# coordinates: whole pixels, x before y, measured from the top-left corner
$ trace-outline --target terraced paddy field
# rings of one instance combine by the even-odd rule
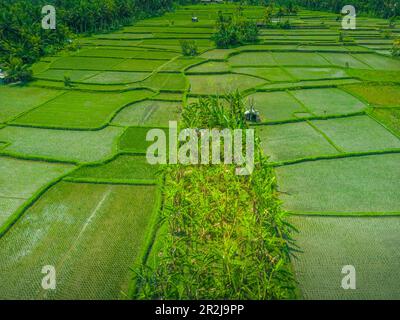
[[[346,42],[339,42],[340,25],[334,14],[301,10],[292,20],[293,29],[261,29],[259,43],[228,49],[217,49],[211,39],[218,11],[233,12],[234,5],[185,6],[159,17],[141,21],[112,33],[82,38],[80,50],[44,58],[32,67],[35,80],[25,86],[0,86],[0,299],[126,299],[135,286],[131,266],[145,262],[152,241],[161,200],[158,168],[148,164],[145,155],[149,143],[145,140],[149,130],[155,128],[166,131],[169,121],[180,121],[182,109],[190,102],[207,95],[224,95],[237,88],[260,113],[261,122],[254,125],[271,165],[275,167],[281,200],[298,232],[295,236],[298,248],[293,254],[293,266],[302,299],[399,299],[400,273],[399,238],[400,201],[400,61],[383,53],[389,47],[382,28],[388,21],[360,17],[359,30],[346,32]],[[56,291],[41,290],[41,268],[46,265],[57,266],[58,286]],[[340,287],[343,265],[354,265],[357,271],[357,290],[344,290]],[[199,57],[182,57],[180,43],[181,39],[193,39],[199,48]],[[245,7],[244,14],[254,19],[262,19],[263,8]],[[199,24],[191,21],[193,12],[199,17]],[[65,77],[71,80],[66,86]]]

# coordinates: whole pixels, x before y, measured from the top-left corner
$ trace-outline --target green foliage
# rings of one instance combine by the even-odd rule
[[[396,21],[398,17],[396,16],[392,16],[389,20],[389,28],[394,29],[396,26]]]
[[[391,31],[389,30],[385,30],[383,33],[383,37],[386,39],[390,39],[392,35]]]
[[[270,4],[266,9],[264,13],[264,22],[266,26],[271,26],[272,24],[273,12],[274,8],[272,4]]]
[[[200,128],[205,128],[209,127],[214,128],[245,128],[246,124],[244,115],[245,111],[245,106],[238,91],[234,93],[229,94],[224,98],[216,98],[214,97],[200,98],[198,102],[189,105],[183,110],[182,119],[184,126],[191,128],[195,127]]]
[[[213,39],[215,42],[218,48],[227,48],[236,46],[244,44],[253,43],[257,42],[258,36],[259,31],[256,23],[248,20],[244,17],[242,12],[240,8],[234,13],[233,17],[225,17],[221,11],[218,14],[217,25],[217,32],[213,35]]]
[[[396,57],[400,56],[400,39],[396,39],[393,44],[392,51],[392,55]]]
[[[64,75],[64,86],[66,87],[70,87],[72,86],[72,82],[70,76],[68,75]]]
[[[291,28],[291,24],[289,19],[288,19],[284,21],[279,23],[280,24],[278,24],[281,29],[289,29]]]
[[[339,32],[339,37],[338,41],[339,43],[343,43],[344,41],[344,36],[343,32]]]
[[[191,166],[168,166],[164,168],[165,183],[164,190],[165,202],[162,214],[163,224],[156,242],[153,247],[156,263],[137,268],[135,299],[287,299],[294,298],[294,283],[289,264],[288,237],[291,227],[284,219],[284,214],[277,199],[276,182],[271,168],[267,164],[267,159],[263,157],[257,144],[255,170],[251,176],[239,177],[235,175],[235,167],[231,165]],[[201,99],[184,110],[182,127],[213,128],[247,128],[243,116],[245,108],[241,95],[237,92],[224,99],[210,97]]]
[[[194,40],[181,40],[180,43],[182,51],[182,54],[185,56],[197,56],[198,54],[198,48]]]
[[[27,64],[24,64],[23,60],[20,58],[15,57],[11,57],[10,60],[5,63],[6,75],[6,82],[12,83],[13,82],[22,81],[20,82],[25,83],[31,80],[32,76],[32,72]]]

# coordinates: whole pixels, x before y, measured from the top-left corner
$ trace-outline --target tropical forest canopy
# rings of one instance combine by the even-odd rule
[[[69,43],[73,37],[75,33],[81,33],[107,31],[115,29],[139,19],[158,15],[172,8],[174,0],[54,0],[0,0],[0,67],[20,74],[25,72],[28,64],[32,63],[45,54],[50,54]],[[42,9],[44,5],[53,5],[57,11],[57,30],[45,30],[40,26],[43,18]],[[178,3],[186,3],[182,0]]]
[[[349,2],[348,0],[246,0],[245,2],[249,4],[261,4],[268,5],[272,3],[276,4],[278,6],[286,6],[297,5],[308,9],[317,10],[326,10],[339,13],[344,6],[351,4],[357,9],[357,12],[385,18],[388,18],[400,15],[400,4],[399,0],[387,0],[383,1],[371,0],[353,0]]]

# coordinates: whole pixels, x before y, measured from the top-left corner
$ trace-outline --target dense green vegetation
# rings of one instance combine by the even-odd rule
[[[173,0],[148,0],[144,1],[128,0],[102,0],[96,1],[82,0],[20,0],[14,1],[0,0],[0,68],[4,68],[8,73],[8,81],[12,82],[17,80],[28,81],[31,77],[27,66],[35,61],[42,55],[54,53],[67,45],[72,49],[78,46],[77,41],[73,41],[75,33],[102,32],[117,29],[136,20],[151,16],[158,15],[172,8]],[[43,16],[40,11],[44,5],[54,5],[57,13],[57,24],[55,30],[42,30],[41,23]]]
[[[400,39],[396,39],[393,44],[392,53],[392,55],[396,57],[399,56],[400,56]]]
[[[248,20],[243,13],[243,8],[239,6],[232,16],[225,17],[221,11],[218,14],[217,22],[216,26],[217,32],[212,36],[218,48],[227,48],[245,44],[250,43],[256,43],[259,31],[256,22]]]
[[[196,44],[195,41],[182,40],[181,42],[182,54],[185,56],[197,56],[198,54],[198,49]]]
[[[267,164],[267,160],[256,147],[256,168],[252,175],[241,177],[235,175],[235,165],[183,166],[167,166],[163,171],[165,178],[161,233],[157,238],[153,255],[157,257],[155,263],[147,266],[140,266],[136,278],[137,289],[134,293],[134,298],[145,299],[286,299],[295,297],[293,277],[289,265],[288,237],[291,230],[280,207],[273,170]],[[181,128],[219,128],[243,129],[247,127],[244,117],[245,106],[239,93],[229,95],[224,101],[217,98],[203,98],[185,108],[183,112]]]

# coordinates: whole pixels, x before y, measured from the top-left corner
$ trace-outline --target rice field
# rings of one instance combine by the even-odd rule
[[[34,81],[24,86],[0,86],[0,290],[0,299],[126,299],[135,287],[131,266],[147,262],[158,263],[154,251],[149,252],[160,205],[161,184],[157,166],[148,165],[145,155],[150,142],[146,141],[147,132],[154,128],[167,131],[169,121],[180,121],[182,109],[199,97],[222,95],[238,90],[259,113],[261,122],[254,125],[262,147],[276,173],[280,199],[299,232],[294,235],[299,252],[293,251],[292,263],[302,299],[399,299],[398,291],[400,191],[400,60],[386,55],[391,43],[380,32],[385,20],[360,17],[359,30],[345,34],[349,41],[338,43],[340,26],[334,14],[301,10],[292,20],[293,29],[261,29],[259,43],[227,49],[217,49],[212,39],[219,10],[233,11],[234,5],[208,5],[180,7],[159,17],[142,20],[111,33],[83,37],[80,50],[46,57],[32,67]],[[56,265],[58,286],[56,291],[44,291],[40,285],[43,265]],[[353,264],[357,270],[357,290],[344,290],[340,287],[342,266]],[[181,39],[194,40],[200,54],[195,57],[183,57],[180,44]],[[264,8],[244,7],[244,15],[261,20]],[[191,21],[192,12],[200,18],[198,24]]]
[[[52,188],[30,208],[14,227],[2,238],[0,270],[2,270],[0,296],[4,299],[117,299],[128,293],[131,268],[136,261],[140,261],[142,247],[147,239],[146,229],[151,226],[154,212],[153,206],[156,201],[156,189],[152,186],[124,186],[89,184],[76,184],[64,182]],[[45,291],[41,286],[41,268],[45,265],[55,265],[58,275],[58,286],[56,291]]]
[[[396,300],[400,298],[398,287],[399,280],[398,273],[398,268],[400,256],[398,231],[400,221],[400,217],[307,217],[293,216],[290,220],[300,231],[295,236],[298,246],[304,250],[296,253],[293,262],[303,299],[322,300]],[[356,290],[344,290],[341,286],[341,282],[344,276],[341,271],[345,265],[351,265],[355,267],[357,277]]]

